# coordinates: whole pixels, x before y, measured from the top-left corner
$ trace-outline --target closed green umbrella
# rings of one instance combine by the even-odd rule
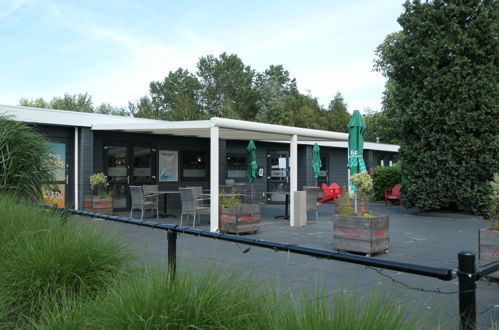
[[[247,175],[248,181],[253,183],[256,179],[257,175],[256,151],[256,147],[253,141],[251,139],[247,147],[248,157],[248,162]]]
[[[322,166],[320,155],[320,148],[318,144],[316,142],[313,147],[312,162],[312,167],[314,175],[314,178],[317,180],[320,174],[320,170]]]
[[[252,201],[253,203],[254,189],[254,181],[256,180],[258,167],[256,161],[256,147],[253,141],[254,140],[250,140],[247,147],[248,157],[248,162],[247,175],[248,181],[252,183],[252,189],[251,193],[252,197]]]
[[[350,170],[350,176],[367,170],[365,164],[363,157],[363,153],[364,135],[366,126],[362,117],[359,110],[355,110],[349,123],[348,156],[348,164],[347,166]],[[350,185],[354,191],[356,186]]]

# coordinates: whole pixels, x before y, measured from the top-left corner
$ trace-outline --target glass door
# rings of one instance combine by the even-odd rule
[[[104,147],[105,151],[105,171],[110,185],[109,188],[113,195],[113,209],[118,210],[126,210],[129,204],[127,196],[128,186],[130,182],[129,147],[125,146],[109,145]]]
[[[331,184],[329,182],[329,154],[327,153],[320,153],[321,165],[322,165],[320,170],[318,179],[317,180],[317,187],[321,187],[323,183],[327,184],[327,185]]]
[[[69,183],[69,163],[67,160],[67,141],[62,142],[51,142],[52,151],[49,161],[53,169],[54,175],[54,181],[43,187],[43,193],[44,197],[43,204],[53,205],[62,208],[66,207],[69,189],[68,187]]]
[[[133,146],[132,165],[132,171],[133,173],[131,183],[133,185],[156,184],[155,168],[154,166],[155,162],[154,151],[156,150],[150,147]]]
[[[270,152],[267,156],[267,164],[269,176],[267,178],[267,188],[269,193],[267,196],[267,200],[270,202],[284,202],[286,199],[286,195],[283,193],[289,191],[289,174],[288,170],[289,166],[289,154],[286,150],[281,152]]]

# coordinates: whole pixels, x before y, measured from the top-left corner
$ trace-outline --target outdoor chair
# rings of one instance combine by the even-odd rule
[[[142,185],[143,191],[145,195],[149,194],[153,194],[158,192],[158,185]]]
[[[181,200],[182,207],[181,211],[180,226],[182,226],[183,217],[186,215],[188,221],[189,215],[193,215],[193,227],[195,227],[196,222],[196,218],[204,214],[209,215],[210,213],[210,206],[203,206],[203,201],[208,199],[203,197],[199,193],[197,198],[195,197],[197,193],[197,189],[193,189],[193,187],[187,187],[185,188],[179,188]]]
[[[315,211],[316,219],[317,222],[318,220],[318,194],[320,190],[320,188],[313,186],[304,186],[303,189],[306,193],[306,210],[308,215],[308,211]]]
[[[333,183],[329,186],[324,183],[322,184],[322,188],[324,195],[324,197],[317,202],[321,202],[320,203],[333,199],[331,200],[335,201],[337,197],[341,196],[343,194],[343,190],[342,189],[338,184],[334,183]]]
[[[146,196],[145,195],[141,186],[130,186],[131,200],[131,207],[130,218],[132,218],[133,212],[135,209],[141,210],[141,220],[143,219],[144,213],[146,209],[151,209],[153,216],[153,210],[156,209],[156,216],[159,220],[158,199],[158,195]]]
[[[397,184],[392,188],[390,192],[388,192],[388,189],[385,189],[384,192],[385,202],[385,206],[387,206],[387,201],[389,200],[394,204],[400,204],[400,184]]]

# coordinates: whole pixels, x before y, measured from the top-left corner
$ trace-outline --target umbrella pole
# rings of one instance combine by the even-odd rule
[[[252,199],[252,204],[254,204],[254,183],[252,183],[252,189],[251,193]]]
[[[355,190],[355,195],[354,206],[354,210],[356,216],[358,212],[357,194],[357,193]]]

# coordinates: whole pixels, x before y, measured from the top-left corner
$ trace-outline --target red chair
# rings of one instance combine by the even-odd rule
[[[389,200],[394,204],[400,204],[400,184],[397,184],[392,188],[390,193],[388,193],[388,189],[386,189],[384,190],[385,202],[385,206],[387,206],[387,201]]]
[[[333,183],[329,186],[327,186],[324,182],[322,185],[322,189],[324,193],[324,198],[323,198],[317,201],[321,203],[333,199],[331,200],[335,201],[335,199],[343,194],[343,190],[342,189],[338,184],[334,183]]]

